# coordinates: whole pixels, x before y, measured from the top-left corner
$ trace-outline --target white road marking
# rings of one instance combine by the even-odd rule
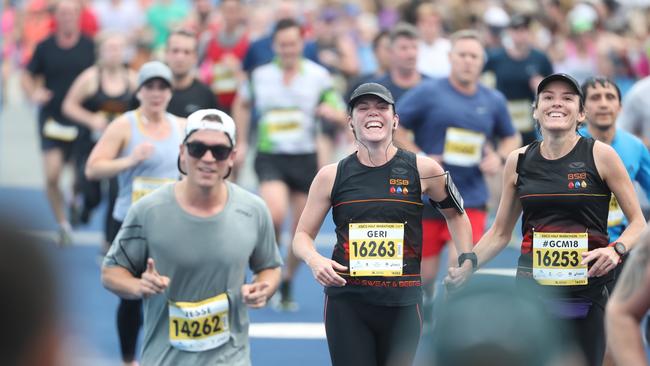
[[[252,338],[263,338],[286,339],[326,339],[324,323],[251,323],[249,329],[249,336]]]

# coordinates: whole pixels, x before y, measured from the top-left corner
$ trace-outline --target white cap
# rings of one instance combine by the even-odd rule
[[[190,134],[198,130],[202,130],[206,129],[224,132],[231,140],[233,147],[235,146],[236,138],[236,129],[234,121],[229,115],[222,111],[215,109],[201,109],[190,114],[187,118],[187,122],[185,130],[185,138],[187,138]],[[206,117],[214,115],[217,116],[219,121],[206,120]]]
[[[507,12],[503,8],[496,6],[490,6],[485,12],[483,16],[483,20],[487,25],[495,27],[499,27],[503,28],[507,27],[510,22],[510,18]]]

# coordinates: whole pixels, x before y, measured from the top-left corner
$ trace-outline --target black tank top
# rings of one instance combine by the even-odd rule
[[[592,138],[581,137],[571,151],[565,156],[555,160],[547,160],[540,154],[540,141],[532,142],[524,153],[520,154],[517,165],[518,177],[516,187],[523,211],[522,222],[522,243],[517,275],[520,279],[532,277],[533,255],[532,245],[534,232],[588,233],[588,250],[604,247],[608,246],[607,220],[611,191],[598,173],[593,156],[593,149],[595,142]],[[561,291],[578,292],[593,288],[597,297],[599,293],[598,287],[608,280],[609,276],[588,279],[588,285],[556,286],[543,286],[547,287],[566,287]]]
[[[422,208],[420,179],[416,163],[416,157],[413,153],[398,149],[396,155],[385,165],[378,167],[369,167],[360,163],[355,153],[340,161],[337,168],[337,173],[331,194],[333,218],[336,228],[337,241],[331,259],[349,268],[348,272],[342,275],[348,283],[343,287],[328,287],[325,291],[330,296],[337,296],[345,294],[356,296],[362,301],[378,305],[397,306],[411,305],[419,302],[421,298],[420,264],[422,248]],[[351,276],[351,273],[359,273],[349,267],[351,250],[371,260],[376,260],[387,253],[398,249],[390,238],[382,237],[382,230],[365,230],[366,240],[350,240],[350,224],[364,224],[374,223],[383,225],[393,224],[399,227],[403,224],[403,257],[401,262],[397,262],[402,268],[402,275],[384,275],[380,276],[364,275]]]
[[[127,74],[125,74],[125,78],[126,88],[122,94],[115,96],[110,96],[105,93],[102,86],[101,77],[102,69],[98,68],[98,88],[95,94],[84,100],[83,105],[84,108],[92,112],[104,112],[107,116],[108,121],[111,121],[121,114],[125,113],[128,109],[132,96],[132,92],[130,89],[130,83]]]

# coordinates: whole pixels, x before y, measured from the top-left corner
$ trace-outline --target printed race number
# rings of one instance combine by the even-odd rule
[[[541,266],[548,267],[552,266],[557,267],[565,267],[569,266],[576,267],[580,263],[579,258],[578,252],[574,251],[569,252],[565,251],[560,252],[556,251],[546,251],[544,252],[540,251],[536,251],[536,262],[537,266]]]
[[[229,311],[229,302],[226,292],[214,297],[197,302],[169,302],[169,340],[171,345],[180,350],[194,352],[198,352],[216,348],[228,342],[230,335],[230,330],[228,317]]]
[[[373,240],[370,241],[352,242],[352,247],[354,251],[354,257],[390,257],[394,257],[396,253],[396,245],[394,241],[383,241],[377,242]]]
[[[173,333],[172,338],[179,339],[199,339],[211,336],[215,334],[221,333],[224,329],[221,321],[222,317],[227,315],[227,313],[221,313],[210,317],[206,317],[194,320],[178,319],[180,318],[170,319],[171,323],[171,328]]]

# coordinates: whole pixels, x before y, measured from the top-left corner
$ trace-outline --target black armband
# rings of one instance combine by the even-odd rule
[[[464,201],[453,181],[449,172],[445,172],[445,189],[447,196],[444,200],[437,202],[429,198],[429,200],[433,206],[442,209],[451,208],[455,208],[458,213],[462,214],[465,212],[463,207]]]

